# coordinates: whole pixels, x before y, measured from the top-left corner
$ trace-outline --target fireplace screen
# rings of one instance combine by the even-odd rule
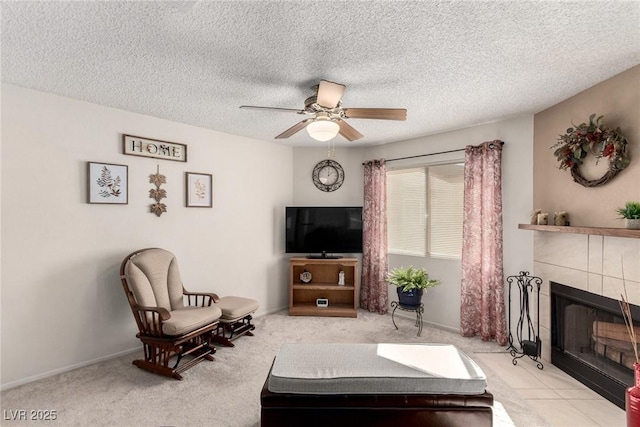
[[[624,409],[624,390],[634,382],[633,367],[635,360],[635,353],[627,331],[619,304],[617,300],[551,282],[552,322],[552,363]],[[632,306],[632,314],[637,333],[640,337],[640,307]]]

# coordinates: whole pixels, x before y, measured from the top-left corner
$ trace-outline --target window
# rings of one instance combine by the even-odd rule
[[[387,178],[388,253],[422,256],[428,255],[443,258],[461,258],[464,175],[464,163],[456,163],[395,170],[388,170]]]
[[[388,251],[393,253],[409,255],[419,255],[424,256],[426,252],[426,241],[424,237],[426,229],[426,168],[417,168],[415,169],[393,170],[387,172],[387,215]]]

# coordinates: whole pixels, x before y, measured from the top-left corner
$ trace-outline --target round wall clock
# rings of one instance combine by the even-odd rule
[[[344,181],[344,171],[341,165],[335,161],[331,160],[324,160],[316,164],[313,170],[312,177],[315,186],[319,189],[326,192],[331,192],[340,188]]]

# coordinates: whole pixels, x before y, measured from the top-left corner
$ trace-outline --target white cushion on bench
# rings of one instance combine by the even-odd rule
[[[282,345],[273,366],[268,385],[269,390],[276,393],[319,394],[482,394],[486,388],[486,377],[479,366],[453,345],[433,344],[391,344],[297,343]]]

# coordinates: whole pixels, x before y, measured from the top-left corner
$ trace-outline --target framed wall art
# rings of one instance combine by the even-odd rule
[[[128,204],[128,165],[123,165],[93,162],[88,162],[88,203],[107,204]]]
[[[186,207],[212,207],[212,192],[213,180],[211,174],[207,174],[190,172],[186,172]]]

